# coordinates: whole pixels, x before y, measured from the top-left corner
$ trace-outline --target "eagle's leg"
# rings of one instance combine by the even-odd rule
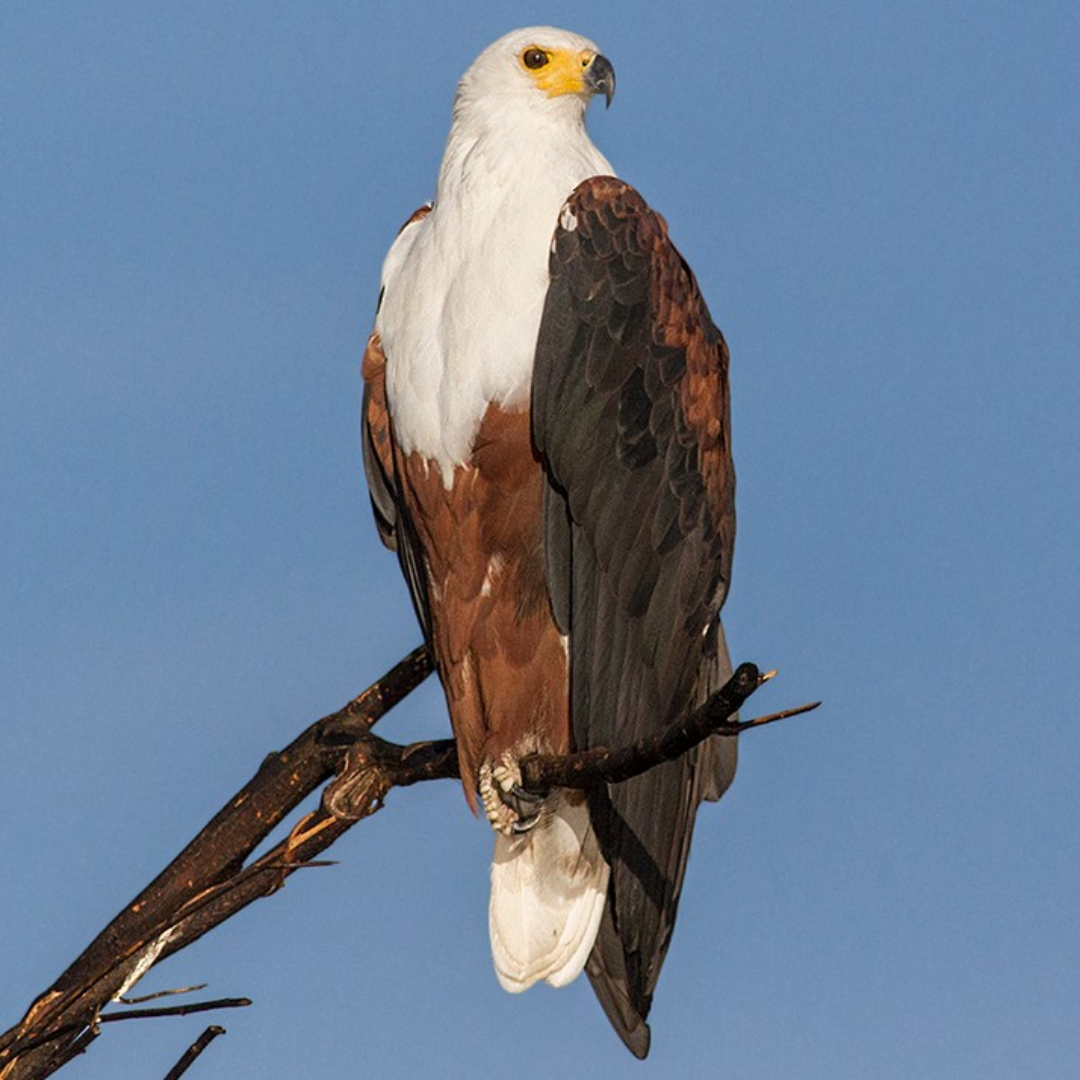
[[[480,794],[489,822],[496,831],[508,836],[527,832],[536,824],[540,816],[542,797],[526,791],[521,786],[522,777],[518,762],[508,755],[504,755],[498,763],[488,759],[481,767],[479,778]]]

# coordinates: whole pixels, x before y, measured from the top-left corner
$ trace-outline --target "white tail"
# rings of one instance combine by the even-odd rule
[[[583,969],[598,930],[606,899],[609,871],[590,824],[587,805],[581,796],[557,791],[550,796],[536,824],[527,832],[509,836],[497,832],[491,873],[492,883],[489,924],[495,969],[501,986],[511,992],[522,992],[541,979],[557,987],[571,982]]]

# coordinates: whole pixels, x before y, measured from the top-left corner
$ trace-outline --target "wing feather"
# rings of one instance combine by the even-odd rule
[[[424,565],[419,541],[402,506],[398,487],[390,419],[387,408],[385,389],[385,357],[378,335],[373,333],[369,338],[363,362],[364,391],[362,410],[362,443],[364,467],[373,511],[380,537],[385,545],[397,554],[425,640],[430,641],[431,621]]]
[[[545,539],[548,582],[557,621],[570,638],[571,714],[576,746],[621,745],[674,722],[721,684],[731,671],[718,617],[728,586],[734,535],[734,476],[730,452],[726,345],[710,317],[692,274],[668,238],[665,224],[632,188],[612,178],[598,177],[576,188],[553,239],[549,288],[539,334],[533,385],[533,435],[547,472]],[[676,914],[696,808],[703,798],[718,798],[734,776],[735,741],[712,739],[690,755],[591,797],[591,818],[612,869],[608,904],[587,970],[607,1014],[631,1050],[642,1057],[648,1048],[647,1015]]]
[[[364,387],[361,416],[363,463],[374,515],[379,534],[385,546],[396,552],[409,589],[411,599],[426,641],[430,641],[431,622],[424,564],[419,541],[403,507],[397,477],[392,429],[386,394],[385,373],[387,359],[378,333],[374,332],[368,338],[362,365]],[[432,204],[425,204],[416,210],[400,229],[395,244],[400,243],[410,229],[430,213]],[[384,297],[380,291],[379,306]]]

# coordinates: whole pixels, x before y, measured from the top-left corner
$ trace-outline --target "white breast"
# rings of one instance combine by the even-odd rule
[[[550,245],[561,206],[580,181],[612,170],[580,126],[580,139],[567,140],[564,129],[557,133],[522,130],[520,125],[508,138],[487,137],[456,145],[452,131],[433,211],[404,231],[389,251],[383,270],[383,301],[376,324],[387,358],[387,395],[396,437],[405,453],[417,452],[436,461],[448,486],[455,466],[468,460],[479,424],[489,404],[525,407],[529,398],[534,352],[547,286]]]

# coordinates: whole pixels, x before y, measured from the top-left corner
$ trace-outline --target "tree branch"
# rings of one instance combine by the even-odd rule
[[[744,725],[726,723],[763,681],[756,665],[747,663],[740,666],[724,686],[709,698],[707,702],[682,721],[622,748],[594,748],[560,758],[537,755],[524,759],[521,764],[523,786],[526,790],[542,794],[556,787],[589,787],[601,782],[619,783],[638,775],[659,764],[677,758],[712,734],[738,735]]]
[[[49,1076],[88,1047],[104,1021],[147,1015],[177,1014],[240,1002],[229,1001],[164,1009],[101,1013],[106,1004],[124,995],[156,962],[188,945],[256,899],[276,892],[296,869],[319,864],[312,861],[352,825],[378,810],[391,787],[459,776],[457,752],[452,739],[399,746],[370,734],[371,726],[431,673],[433,664],[425,648],[419,648],[344,708],[312,724],[286,750],[268,755],[259,770],[156,879],[122,910],[45,994],[39,996],[20,1023],[0,1037],[0,1080],[25,1080]],[[565,756],[532,755],[522,761],[523,788],[541,795],[555,787],[588,788],[601,783],[618,783],[682,754],[712,734],[738,736],[742,731],[817,708],[816,704],[743,722],[729,720],[765,679],[752,664],[744,664],[710,700],[680,723],[623,748],[596,748]],[[249,865],[244,863],[271,830],[309,794],[333,775],[318,809],[303,817],[284,840]]]
[[[226,1008],[238,1008],[250,1006],[253,1002],[247,998],[225,998],[208,1001],[188,1003],[176,1006],[141,1009],[132,1009],[103,1013],[97,1018],[100,1023],[173,1016],[184,1016]]]
[[[543,796],[556,787],[585,790],[603,783],[621,783],[685,753],[711,735],[735,737],[749,730],[818,709],[820,701],[746,721],[731,721],[747,698],[774,674],[762,675],[754,664],[743,664],[726,684],[685,719],[657,733],[620,748],[599,747],[567,755],[531,755],[521,760],[522,788],[529,793]],[[460,774],[454,740],[440,740],[399,746],[370,733],[358,734],[348,754],[348,768],[325,789],[322,805],[335,816],[358,819],[378,809],[388,789],[434,779],[458,778]]]
[[[20,1023],[0,1037],[0,1080],[27,1080],[51,1075],[92,1039],[101,1009],[112,999],[125,993],[153,964],[195,940],[253,900],[278,890],[287,875],[323,850],[352,823],[332,820],[323,830],[308,826],[246,868],[243,862],[287,814],[345,764],[346,748],[334,740],[338,729],[367,730],[434,670],[426,649],[422,646],[342,709],[310,726],[285,750],[268,755],[252,780],[239,791],[160,875],[114,918],[75,962],[34,1003]]]
[[[212,1041],[217,1037],[225,1033],[225,1029],[217,1025],[212,1025],[207,1027],[197,1040],[193,1043],[179,1060],[166,1075],[164,1080],[178,1080],[190,1067]]]

